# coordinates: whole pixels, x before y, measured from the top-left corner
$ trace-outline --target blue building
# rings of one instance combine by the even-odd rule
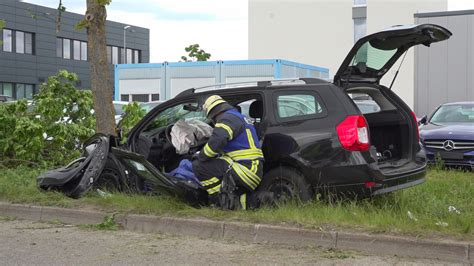
[[[172,98],[181,92],[189,88],[198,87],[222,83],[230,83],[269,80],[287,78],[299,78],[308,77],[329,79],[329,70],[326,68],[298,63],[290,61],[278,59],[272,59],[270,60],[246,60],[224,61],[186,62],[138,64],[120,64],[115,66],[115,100],[144,102],[158,100],[164,100]]]

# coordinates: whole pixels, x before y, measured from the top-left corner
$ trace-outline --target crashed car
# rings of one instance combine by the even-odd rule
[[[98,135],[85,144],[84,156],[66,167],[43,175],[38,178],[39,186],[46,189],[58,189],[73,197],[80,197],[95,184],[120,190],[132,190],[137,192],[175,195],[192,204],[207,205],[207,195],[199,183],[168,175],[181,161],[200,151],[206,143],[206,139],[194,141],[186,154],[178,154],[172,142],[171,132],[175,123],[192,119],[208,122],[201,106],[207,97],[214,94],[219,95],[251,119],[256,129],[265,158],[263,179],[257,190],[261,192],[270,192],[277,198],[297,197],[304,201],[312,199],[315,194],[329,190],[348,191],[367,196],[373,196],[406,188],[425,182],[426,158],[420,146],[416,117],[407,105],[389,88],[380,84],[380,80],[406,51],[413,46],[421,44],[428,46],[432,43],[448,39],[452,34],[443,27],[429,24],[406,26],[397,26],[362,38],[352,48],[334,77],[333,84],[324,80],[306,78],[294,80],[270,81],[233,85],[219,85],[183,91],[173,99],[161,104],[148,113],[131,131],[123,146],[117,138]],[[366,93],[381,108],[377,112],[363,113],[349,95]]]

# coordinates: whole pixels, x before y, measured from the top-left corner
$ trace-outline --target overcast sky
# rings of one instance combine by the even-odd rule
[[[179,61],[180,57],[185,54],[184,47],[197,42],[207,52],[212,54],[211,60],[226,60],[247,59],[248,53],[248,23],[247,19],[248,5],[248,0],[113,0],[111,5],[107,8],[108,14],[108,19],[128,24],[150,28],[150,45],[151,55],[150,62]],[[474,9],[474,0],[448,0],[448,10]],[[62,0],[68,11],[85,14],[85,0]],[[59,0],[23,0],[27,2],[57,8]]]

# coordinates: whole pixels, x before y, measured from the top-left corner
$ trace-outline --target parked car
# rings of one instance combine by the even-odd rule
[[[432,163],[436,163],[436,157],[442,159],[444,164],[450,166],[465,166],[474,170],[474,102],[455,102],[453,103],[447,103],[440,106],[431,114],[429,118],[426,116],[420,120],[420,134],[421,140],[426,152],[428,162]]]
[[[7,95],[0,95],[0,103],[13,101],[16,100],[12,97]]]
[[[111,184],[118,189],[133,188],[134,191],[176,195],[193,204],[206,204],[207,194],[198,184],[167,175],[184,158],[188,158],[201,149],[206,142],[198,142],[190,148],[189,154],[177,155],[171,141],[171,127],[180,119],[197,119],[208,122],[201,106],[208,96],[218,94],[243,111],[249,102],[248,115],[252,118],[260,140],[265,159],[263,179],[257,190],[272,193],[277,198],[298,197],[303,200],[310,200],[316,193],[331,190],[341,192],[348,191],[366,196],[375,196],[420,184],[425,181],[426,167],[426,157],[419,143],[419,134],[414,112],[390,89],[380,84],[380,80],[394,64],[410,47],[421,44],[428,46],[432,43],[448,39],[452,34],[443,27],[430,24],[399,26],[361,38],[350,51],[337,72],[332,83],[319,79],[301,79],[297,82],[280,82],[268,81],[246,86],[238,86],[222,89],[218,87],[186,90],[150,111],[131,131],[124,145],[119,146],[120,141],[103,135],[94,136],[86,145],[83,158],[59,174],[58,171],[44,174],[38,178],[40,187],[59,189],[74,197],[82,196],[96,181]],[[363,114],[349,94],[368,94],[381,109],[377,112]],[[294,112],[284,108],[300,104],[305,105]]]

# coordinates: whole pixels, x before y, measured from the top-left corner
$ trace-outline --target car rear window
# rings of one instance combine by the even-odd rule
[[[300,93],[296,94],[277,95],[277,113],[279,118],[287,118],[308,116],[322,114],[324,110],[320,102],[315,95],[308,93]]]

